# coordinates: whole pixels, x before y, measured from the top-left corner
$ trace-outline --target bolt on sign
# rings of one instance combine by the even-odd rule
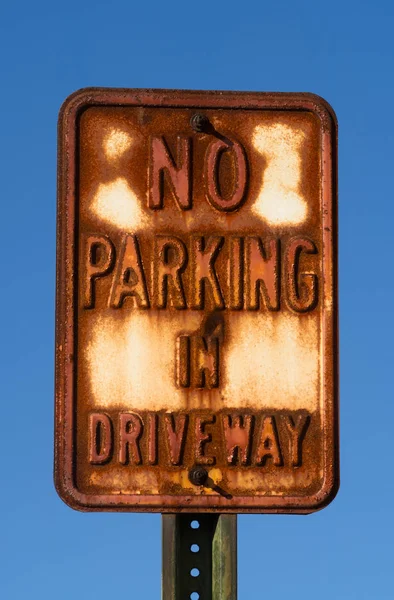
[[[336,132],[335,114],[325,101],[311,94],[208,92],[161,90],[86,89],[69,97],[61,109],[59,138],[56,389],[56,485],[61,497],[74,508],[91,510],[176,512],[187,511],[308,513],[323,507],[334,497],[338,486]]]

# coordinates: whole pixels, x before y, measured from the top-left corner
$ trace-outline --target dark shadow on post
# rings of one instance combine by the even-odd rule
[[[197,592],[202,600],[237,600],[237,515],[207,514],[181,514],[179,515],[162,515],[162,568],[162,600],[183,600],[189,598],[192,592]]]

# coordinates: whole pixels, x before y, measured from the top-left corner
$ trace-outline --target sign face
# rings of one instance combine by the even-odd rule
[[[336,119],[331,109],[319,96],[300,94],[89,89],[74,93],[64,104],[60,115],[59,152],[56,371],[56,488],[65,502],[80,510],[187,511],[307,513],[323,507],[334,497],[338,487],[337,382],[337,322]]]

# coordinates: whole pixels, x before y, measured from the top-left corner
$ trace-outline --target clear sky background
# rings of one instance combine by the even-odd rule
[[[245,516],[239,518],[239,600],[292,598],[296,599],[381,600],[393,598],[394,471],[393,324],[393,192],[394,4],[391,0],[271,1],[128,2],[124,1],[4,2],[0,14],[1,111],[0,150],[2,224],[1,231],[1,394],[0,597],[5,600],[40,599],[106,600],[110,598],[160,599],[160,515],[120,514],[85,514],[72,511],[57,496],[52,483],[56,168],[56,120],[61,102],[73,91],[84,86],[149,87],[275,91],[309,91],[322,95],[333,105],[339,120],[341,395],[341,488],[335,501],[325,510],[310,516]]]

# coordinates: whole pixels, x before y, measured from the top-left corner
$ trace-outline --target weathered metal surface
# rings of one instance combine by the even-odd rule
[[[335,494],[338,486],[336,136],[336,123],[331,108],[320,98],[307,94],[288,94],[90,89],[75,93],[64,103],[59,120],[59,147],[56,390],[56,486],[63,499],[76,509],[95,510],[258,512],[310,512],[327,504]]]
[[[237,578],[237,515],[219,515],[217,520],[213,538],[212,549],[212,600],[237,600],[238,579]]]
[[[162,515],[162,600],[182,600],[186,598],[193,598],[193,593],[198,594],[201,600],[237,600],[237,515],[214,515],[189,514],[187,515]]]

